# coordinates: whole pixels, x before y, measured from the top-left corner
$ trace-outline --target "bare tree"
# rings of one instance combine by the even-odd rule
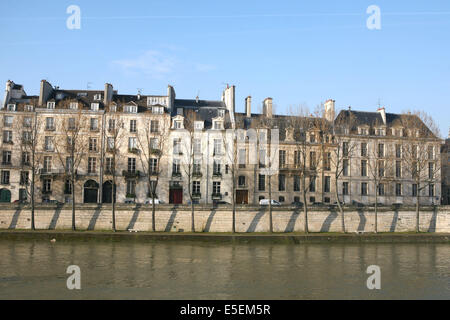
[[[409,112],[402,115],[401,120],[403,126],[407,130],[403,133],[406,137],[406,142],[403,146],[402,155],[403,160],[406,165],[406,170],[409,174],[413,182],[413,194],[416,198],[416,232],[420,232],[420,194],[427,186],[429,189],[429,196],[434,198],[434,187],[440,183],[438,179],[441,163],[440,165],[439,152],[440,146],[439,131],[438,127],[431,117],[424,112]]]
[[[355,122],[355,117],[350,111],[347,117],[342,121],[336,121],[332,128],[333,134],[333,144],[331,162],[331,167],[334,172],[335,188],[334,193],[341,217],[341,224],[342,232],[346,233],[344,212],[339,195],[339,183],[341,179],[349,174],[350,160],[355,154],[356,148],[356,144],[351,133]]]
[[[111,159],[106,161],[106,166],[104,169],[104,173],[107,175],[111,175],[112,180],[111,193],[112,215],[112,228],[115,233],[116,229],[116,217],[115,213],[116,207],[116,192],[117,170],[118,164],[122,157],[122,149],[124,141],[124,122],[122,118],[119,113],[115,112],[110,112],[107,116],[106,120],[107,122],[106,142],[105,146],[106,148],[106,152],[111,156],[106,159]]]
[[[194,146],[195,142],[194,140],[199,136],[195,129],[195,122],[197,115],[196,113],[190,110],[187,110],[185,115],[184,122],[185,133],[182,146],[183,146],[183,150],[181,152],[181,138],[179,138],[179,150],[183,155],[183,162],[181,165],[186,176],[188,181],[188,194],[190,199],[191,209],[191,232],[195,232],[195,201],[193,189],[195,158]],[[173,151],[176,153],[176,150]]]
[[[161,160],[164,156],[167,149],[167,144],[169,123],[162,117],[162,121],[152,118],[146,118],[144,122],[144,128],[137,137],[138,144],[140,148],[139,158],[142,165],[143,173],[147,178],[148,190],[148,195],[152,200],[152,231],[156,231],[155,217],[156,207],[155,199],[157,198],[157,188],[162,170]]]
[[[38,150],[38,145],[40,140],[41,124],[37,117],[36,112],[25,112],[19,119],[18,125],[20,134],[20,142],[21,160],[20,164],[21,168],[21,182],[31,200],[31,229],[35,231],[35,201],[36,177],[39,172],[40,165],[42,162],[42,154]],[[31,172],[31,182],[28,177],[29,169]]]
[[[56,151],[60,164],[64,169],[64,176],[68,181],[71,191],[72,219],[72,230],[76,230],[76,193],[77,171],[89,147],[86,131],[89,127],[87,116],[80,110],[75,113],[67,115],[63,118],[59,129],[60,135],[56,137],[55,146]]]

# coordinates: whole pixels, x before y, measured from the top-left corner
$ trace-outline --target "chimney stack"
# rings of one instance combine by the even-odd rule
[[[335,100],[329,99],[324,103],[325,111],[325,117],[327,121],[332,122],[334,121],[335,117]]]
[[[379,112],[382,118],[384,126],[385,124],[386,126],[386,112],[384,107],[380,107],[382,108],[378,108],[377,112]]]
[[[263,105],[263,114],[268,118],[272,118],[273,100],[273,99],[269,97],[265,99],[264,98]]]
[[[248,96],[245,100],[245,107],[246,113],[246,117],[251,117],[251,96]]]
[[[40,89],[39,102],[39,106],[44,106],[47,102],[53,91],[53,87],[52,86],[49,82],[45,80],[41,80]]]
[[[104,105],[110,105],[108,104],[112,101],[113,93],[113,86],[111,84],[107,83],[105,84],[104,95]]]

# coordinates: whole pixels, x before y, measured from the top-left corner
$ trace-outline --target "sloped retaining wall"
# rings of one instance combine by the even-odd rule
[[[230,208],[224,207],[197,206],[195,210],[195,227],[197,232],[232,232],[232,213]],[[157,207],[156,218],[156,231],[175,232],[191,232],[191,208],[187,206],[177,206],[161,205]],[[415,231],[415,208],[407,208],[395,209],[390,207],[378,209],[378,232],[402,232]],[[152,221],[151,206],[129,205],[118,205],[116,211],[116,226],[118,230],[124,230],[133,229],[139,231],[151,231]],[[37,207],[35,213],[35,225],[37,229],[61,230],[71,229],[72,219],[71,205],[43,205]],[[76,212],[76,224],[78,230],[111,230],[112,222],[111,206],[105,205],[79,205]],[[269,213],[267,208],[253,207],[238,207],[236,213],[236,231],[244,233],[249,232],[269,232]],[[308,215],[309,232],[341,232],[341,217],[337,208],[310,208]],[[450,233],[450,207],[446,206],[422,208],[420,216],[420,229],[424,232]],[[273,226],[274,232],[304,232],[304,215],[301,208],[273,208]],[[29,206],[0,205],[0,229],[30,229],[31,216]],[[375,216],[373,208],[346,208],[344,215],[347,232],[374,232]]]

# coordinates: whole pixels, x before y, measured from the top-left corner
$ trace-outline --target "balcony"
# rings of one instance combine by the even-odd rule
[[[172,172],[172,177],[176,177],[181,178],[182,174],[181,176],[181,172]]]
[[[65,172],[65,170],[63,169],[52,169],[42,168],[40,169],[39,170],[39,175],[55,175],[64,174]]]
[[[202,177],[202,173],[200,172],[193,172],[192,176],[195,178],[201,178]]]
[[[151,175],[149,176],[158,176],[159,174],[158,170],[150,170],[149,174]]]
[[[14,144],[12,140],[3,140],[3,144],[8,144],[13,145]]]
[[[192,196],[193,199],[200,199],[201,197],[201,193],[199,192],[195,192],[197,193],[193,193]]]
[[[56,130],[55,126],[46,126],[45,129],[45,131],[55,131]]]
[[[151,149],[150,152],[150,154],[158,156],[162,155],[161,154],[161,150],[157,149]]]
[[[129,148],[129,153],[138,154],[140,153],[140,150],[137,148]]]
[[[122,176],[123,176],[127,179],[136,179],[140,177],[140,172],[138,170],[134,171],[130,171],[124,170],[122,172]]]
[[[212,200],[221,200],[222,198],[222,194],[220,193],[213,193],[212,196]]]
[[[8,161],[4,161],[0,164],[3,166],[12,166],[12,162]]]
[[[222,173],[220,172],[213,172],[213,178],[222,178]]]

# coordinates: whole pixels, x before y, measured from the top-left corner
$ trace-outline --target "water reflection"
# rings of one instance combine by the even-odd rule
[[[450,247],[443,244],[362,244],[254,245],[228,245],[197,243],[193,244],[181,243],[61,242],[55,243],[36,241],[0,241],[0,299],[213,299],[433,299],[450,299]],[[82,291],[71,291],[66,288],[66,268],[73,264],[80,266],[82,274]],[[368,265],[380,265],[382,274],[382,289],[370,291],[366,287]]]

